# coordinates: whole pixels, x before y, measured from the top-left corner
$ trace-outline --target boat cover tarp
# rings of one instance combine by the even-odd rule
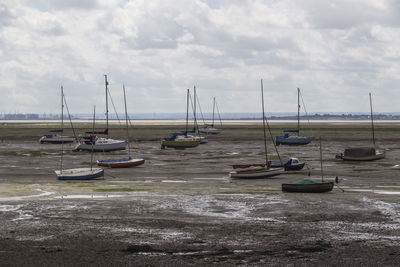
[[[349,149],[345,149],[344,154],[345,157],[363,157],[376,155],[376,153],[375,148],[347,148]]]
[[[287,132],[290,133],[288,132],[293,133],[297,133],[300,131],[298,130],[285,130],[282,132]]]
[[[55,129],[53,130],[49,130],[49,132],[63,132],[63,129]]]
[[[282,158],[280,162],[279,160],[277,161],[272,162],[271,167],[279,167],[289,165],[291,164],[292,158],[288,157],[286,158]],[[282,160],[282,165],[281,163]]]

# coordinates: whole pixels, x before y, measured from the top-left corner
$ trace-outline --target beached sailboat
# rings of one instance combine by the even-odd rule
[[[322,147],[321,136],[320,139],[320,159],[321,177],[321,181],[317,181],[306,179],[303,180],[298,182],[290,183],[284,183],[280,186],[282,186],[282,191],[287,192],[309,193],[320,193],[332,191],[334,184],[334,182],[329,181],[324,181],[323,167],[322,160]],[[338,179],[336,176],[336,181],[338,181]]]
[[[213,111],[212,120],[212,124],[205,124],[204,127],[198,129],[200,130],[197,130],[201,133],[208,134],[218,134],[222,131],[221,130],[214,127],[215,109],[216,105],[215,96],[213,99]],[[222,123],[221,124],[222,126]]]
[[[125,86],[123,86],[124,98],[125,109],[126,127],[126,141],[128,145],[128,158],[109,159],[103,160],[97,160],[97,165],[102,167],[121,168],[133,167],[141,165],[145,163],[145,159],[137,159],[131,158],[130,149],[129,136],[128,117],[127,108],[126,97]]]
[[[109,111],[108,108],[108,86],[107,75],[103,75],[105,76],[105,82],[106,104],[106,129],[103,131],[92,131],[86,132],[87,136],[83,136],[80,141],[80,144],[76,145],[75,151],[84,151],[105,152],[121,150],[126,150],[126,140],[117,140],[108,138],[109,127],[108,116]],[[107,135],[107,138],[97,136],[98,134]]]
[[[179,149],[182,149],[195,147],[199,145],[200,144],[200,140],[195,138],[196,137],[188,135],[188,121],[189,99],[189,89],[187,89],[187,102],[186,123],[186,130],[181,133],[173,133],[171,137],[167,137],[162,140],[161,141],[161,149],[166,149],[164,148],[168,147]]]
[[[200,130],[199,132],[197,117],[197,108],[196,110],[197,104],[196,106],[197,101],[196,88],[194,85],[194,89],[193,106],[194,127],[192,131],[190,131],[190,133],[194,133],[196,135],[189,135],[187,136],[192,137],[196,140],[200,140],[200,144],[204,144],[208,143],[208,138],[204,136],[202,136]]]
[[[279,144],[288,145],[305,145],[310,143],[313,139],[313,137],[310,137],[300,136],[300,106],[300,90],[298,87],[298,103],[297,124],[297,129],[293,130],[284,130],[285,134],[282,136],[276,136],[276,145],[281,145]],[[298,135],[292,135],[289,133],[295,133]]]
[[[265,164],[239,164],[233,165],[234,171],[230,172],[229,175],[232,178],[250,179],[255,178],[266,178],[275,176],[279,175],[284,172],[284,168],[280,167],[281,168],[271,168],[270,163],[268,159],[267,147],[266,138],[266,121],[264,109],[264,104],[263,83],[261,79],[262,110],[263,122],[264,142]]]
[[[63,147],[64,143],[61,143],[61,149],[60,170],[56,170],[54,171],[56,176],[58,180],[87,180],[96,178],[104,176],[104,170],[100,168],[93,168],[93,152],[92,150],[91,157],[91,161],[90,168],[79,168],[67,169],[63,169]],[[95,113],[94,111],[93,122],[93,128],[94,130],[95,118]]]
[[[59,129],[50,130],[49,132],[56,133],[54,134],[46,134],[42,136],[39,140],[39,143],[43,144],[45,143],[56,144],[67,143],[71,143],[75,141],[75,137],[66,136],[62,135],[62,134],[64,130],[63,124],[63,120],[64,112],[63,114],[64,105],[64,101],[63,86],[61,86],[61,128]],[[60,134],[56,134],[58,133],[60,133]]]
[[[372,135],[373,147],[363,147],[349,148],[345,149],[345,151],[339,155],[336,155],[336,158],[351,161],[370,161],[382,159],[385,157],[385,152],[383,151],[376,150],[375,138],[374,123],[373,117],[372,102],[371,93],[369,93],[370,106],[371,118],[371,123]]]

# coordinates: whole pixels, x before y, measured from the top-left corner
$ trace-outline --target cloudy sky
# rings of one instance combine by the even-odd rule
[[[264,79],[267,110],[271,112],[296,112],[296,88],[300,86],[308,112],[352,112],[369,110],[368,91],[372,91],[375,110],[383,112],[400,112],[400,2],[396,0],[342,0],[332,1],[310,0],[151,0],[34,0],[0,0],[0,112],[14,112],[57,113],[59,109],[59,87],[63,85],[71,113],[90,113],[95,103],[98,110],[104,110],[104,74],[109,75],[111,93],[119,110],[123,113],[122,83],[126,84],[130,113],[165,112],[185,112],[185,90],[196,85],[203,111],[211,111],[213,95],[217,99],[221,112],[260,112],[260,78]]]

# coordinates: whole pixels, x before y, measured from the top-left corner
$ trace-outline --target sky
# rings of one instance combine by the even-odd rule
[[[122,84],[126,85],[129,113],[155,113],[186,112],[186,90],[195,86],[203,112],[212,112],[212,98],[216,97],[220,112],[261,112],[260,80],[263,79],[267,112],[297,112],[297,88],[300,88],[308,112],[369,112],[368,92],[372,92],[374,109],[378,112],[400,112],[400,1],[394,0],[281,0],[130,0],[0,0],[0,113],[57,113],[60,109],[60,85],[64,87],[65,95],[71,113],[91,113],[95,104],[100,113],[105,111],[104,75],[108,74],[110,91],[118,112],[124,112]]]

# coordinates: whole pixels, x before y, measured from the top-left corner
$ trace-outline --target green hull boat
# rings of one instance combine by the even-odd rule
[[[332,190],[334,185],[334,182],[319,182],[305,179],[305,180],[299,182],[282,184],[282,191],[287,192],[296,192],[313,193],[317,193],[328,192]]]

